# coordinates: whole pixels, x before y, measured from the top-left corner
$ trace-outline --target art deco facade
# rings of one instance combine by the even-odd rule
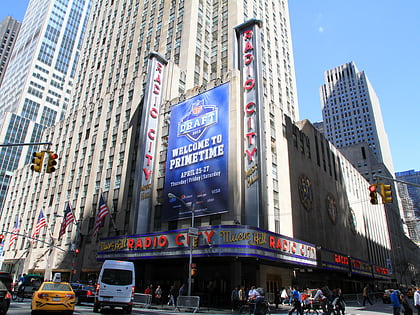
[[[63,118],[69,106],[69,101],[75,75],[75,71],[83,41],[83,37],[88,19],[91,4],[90,0],[73,0],[64,2],[53,0],[31,0],[29,4],[0,90],[0,142],[12,144],[19,143],[35,143],[40,142],[44,129],[53,125]],[[27,164],[31,161],[32,153],[38,150],[39,146],[2,147],[0,151],[0,212],[14,170]]]
[[[359,71],[354,62],[350,62],[326,71],[324,75],[325,82],[320,89],[324,128],[324,133],[328,140],[338,148],[345,148],[357,144],[363,143],[372,150],[377,159],[377,163],[383,163],[390,174],[394,173],[391,153],[385,128],[382,117],[379,100],[367,76],[364,71]],[[358,156],[357,160],[351,160],[359,170],[368,180],[373,182],[375,174],[384,174],[384,167],[378,169],[373,167],[379,165],[367,165],[367,157],[369,153],[366,148],[361,148],[361,152]]]
[[[287,1],[184,0],[163,1],[113,0],[96,1],[80,61],[69,115],[54,126],[46,129],[43,140],[53,142],[52,150],[60,155],[59,166],[55,174],[36,174],[30,171],[29,165],[15,172],[5,205],[9,210],[0,223],[5,230],[12,230],[16,213],[21,215],[21,227],[30,233],[41,208],[45,212],[49,229],[43,229],[39,239],[48,243],[32,243],[22,238],[5,253],[5,265],[17,273],[23,270],[44,273],[62,271],[67,278],[74,269],[74,276],[82,280],[95,279],[101,261],[107,258],[135,260],[139,270],[137,287],[141,288],[151,280],[166,286],[186,280],[189,237],[187,234],[192,221],[189,214],[168,220],[168,209],[180,209],[183,203],[167,206],[171,199],[166,181],[171,172],[169,154],[194,150],[194,147],[173,149],[175,137],[170,135],[178,123],[173,114],[182,109],[182,104],[195,100],[191,114],[207,113],[205,121],[215,116],[226,122],[219,126],[215,121],[199,130],[204,138],[199,138],[208,155],[208,146],[214,142],[220,145],[217,152],[221,156],[229,173],[210,172],[202,176],[195,176],[209,169],[198,167],[188,173],[180,174],[191,182],[218,176],[227,185],[209,192],[188,192],[178,198],[205,198],[208,205],[224,190],[228,192],[222,208],[207,213],[198,206],[205,199],[195,200],[197,215],[193,224],[198,228],[197,247],[194,251],[203,278],[196,278],[195,290],[215,290],[218,297],[228,296],[231,285],[261,283],[270,291],[297,280],[292,271],[299,266],[308,271],[318,268],[316,251],[324,249],[325,264],[334,264],[334,252],[339,258],[353,255],[354,270],[359,277],[374,277],[379,281],[389,278],[384,275],[389,242],[382,206],[373,208],[363,198],[361,187],[368,184],[340,153],[311,128],[308,123],[294,124],[298,119]],[[112,215],[105,218],[98,237],[92,235],[100,195],[104,196]],[[57,240],[61,217],[69,201],[77,218],[77,225],[68,227],[65,236]],[[247,207],[247,194],[255,182],[261,202],[255,207]],[[224,97],[217,100],[225,106],[221,115],[214,113],[216,105],[202,100],[213,93]],[[220,128],[224,134],[206,140],[205,133],[211,128]],[[158,128],[145,129],[146,116],[158,119]],[[322,279],[322,272],[312,279],[302,274],[302,280],[313,283]],[[142,147],[156,147],[156,154],[143,155]],[[258,152],[259,163],[246,168],[247,162],[254,162],[253,153]],[[347,277],[350,261],[342,260],[342,269]],[[258,137],[258,150],[245,150]],[[250,44],[254,34],[258,34],[261,45]],[[138,178],[151,175],[151,181],[146,186]],[[338,238],[330,238],[326,231],[341,233]],[[190,151],[190,164],[200,153]],[[258,103],[258,120],[254,116],[254,105]],[[143,200],[150,200],[150,207],[141,207]],[[81,253],[75,258],[73,250],[76,246]],[[168,187],[183,185],[181,180]],[[53,238],[57,247],[48,245]],[[149,86],[154,102],[150,103]],[[30,254],[22,259],[28,249]]]
[[[1,86],[8,63],[19,32],[21,23],[9,16],[7,16],[0,24],[0,38],[1,42],[0,47],[0,86]]]

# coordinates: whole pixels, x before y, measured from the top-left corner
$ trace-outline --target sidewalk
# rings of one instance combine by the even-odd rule
[[[345,315],[370,315],[393,314],[392,307],[390,304],[383,304],[382,302],[378,302],[373,305],[364,306],[358,305],[357,301],[351,301],[347,304]],[[143,308],[135,307],[135,309],[140,311],[144,314],[168,314],[189,315],[193,314],[192,309],[186,309],[182,308],[179,310],[175,310],[173,306],[169,306],[165,305],[161,306],[153,305],[149,308]],[[216,315],[231,314],[240,314],[236,309],[233,313],[231,309],[226,309],[214,308],[205,306],[201,306],[197,313],[200,314]],[[271,312],[268,314],[286,314],[290,311],[291,307],[287,305],[280,305],[278,309],[275,309],[274,305],[270,307]],[[248,312],[243,312],[242,315],[248,315]],[[303,313],[306,314],[318,314],[317,313],[310,313]],[[323,315],[320,311],[319,315]]]

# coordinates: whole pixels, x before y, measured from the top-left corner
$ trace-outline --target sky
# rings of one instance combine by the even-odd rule
[[[313,122],[322,120],[319,90],[319,86],[324,83],[324,71],[354,60],[358,69],[366,73],[380,101],[383,119],[391,149],[395,171],[420,170],[420,130],[416,124],[420,124],[420,0],[341,0],[289,0],[289,5],[296,76],[300,119],[308,119]],[[0,22],[5,16],[9,15],[22,22],[29,0],[0,0]]]
[[[289,0],[289,8],[297,85],[300,119],[308,119],[312,122],[322,121],[319,88],[324,82],[324,71],[354,60],[359,71],[364,71],[369,79],[379,99],[384,123],[391,149],[395,171],[420,170],[420,11],[420,0],[404,0],[398,1],[380,0]]]

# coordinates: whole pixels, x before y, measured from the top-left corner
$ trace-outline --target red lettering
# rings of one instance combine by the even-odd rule
[[[284,251],[288,251],[289,247],[288,241],[287,240],[283,240],[283,249]]]
[[[141,238],[139,238],[138,240],[137,238],[136,247],[137,248],[143,248],[143,246]]]
[[[244,39],[252,39],[253,33],[253,31],[252,30],[248,30],[244,32]]]
[[[255,113],[256,109],[255,108],[255,103],[253,102],[248,103],[245,107],[245,111],[247,114],[251,114]]]
[[[275,238],[272,236],[270,236],[269,239],[269,247],[274,248],[275,246]]]
[[[176,237],[175,241],[177,245],[184,245],[183,241],[185,238],[183,234],[178,234]]]
[[[160,86],[158,84],[154,84],[153,93],[155,94],[159,94],[160,92]]]
[[[152,118],[157,118],[158,116],[158,110],[157,108],[153,108],[149,111],[151,112],[149,113]]]
[[[152,243],[152,239],[151,241],[150,237],[146,237],[145,240],[145,242],[144,247],[147,248],[151,247]]]
[[[253,137],[257,134],[254,132],[249,132],[251,133],[247,133],[246,135],[248,139],[248,145],[252,145],[253,143]]]
[[[156,131],[154,129],[150,129],[148,133],[148,138],[152,140],[156,139],[155,138],[155,136],[154,136]]]
[[[296,253],[296,244],[294,241],[292,244],[292,248],[291,249],[292,253]]]
[[[209,233],[209,231],[205,231],[204,234],[205,234],[207,238],[207,242],[210,244],[211,243],[211,239],[215,232],[214,231],[210,231]]]
[[[252,151],[253,152],[248,152],[250,151],[246,150],[246,154],[248,155],[249,159],[249,161],[253,161],[253,157],[257,150],[255,147]]]
[[[158,240],[158,245],[161,247],[166,247],[167,245],[167,237],[165,236],[160,236]]]
[[[154,82],[156,82],[160,85],[161,84],[161,80],[160,75],[159,73],[154,80]]]
[[[245,54],[244,57],[244,63],[245,65],[249,65],[253,60],[253,54],[249,53],[247,54]]]
[[[253,49],[253,47],[252,42],[248,41],[245,43],[244,51],[242,52],[247,53],[248,51],[252,51]]]
[[[282,243],[280,238],[278,238],[277,241],[276,249],[281,249],[282,245],[281,246]]]
[[[153,158],[151,155],[147,154],[145,156],[147,159],[147,166],[150,166],[150,163]],[[147,177],[146,178],[147,180]]]
[[[150,175],[152,174],[152,170],[149,171],[145,168],[143,168],[144,173],[146,180],[148,180]]]
[[[135,242],[134,239],[128,239],[127,241],[127,245],[128,249],[132,249],[134,245]]]

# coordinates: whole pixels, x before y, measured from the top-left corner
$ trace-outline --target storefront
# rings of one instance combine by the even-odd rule
[[[113,259],[130,260],[136,262],[137,287],[140,292],[149,284],[160,285],[167,291],[171,285],[179,286],[183,283],[187,284],[190,252],[192,256],[192,268],[194,272],[192,288],[192,294],[201,296],[205,305],[205,301],[212,305],[222,304],[229,300],[232,288],[240,285],[248,288],[252,285],[263,286],[269,294],[292,284],[294,268],[317,268],[316,249],[314,245],[264,230],[242,225],[222,225],[216,226],[201,227],[191,230],[185,229],[142,235],[113,237],[100,240],[98,252],[98,260]]]

